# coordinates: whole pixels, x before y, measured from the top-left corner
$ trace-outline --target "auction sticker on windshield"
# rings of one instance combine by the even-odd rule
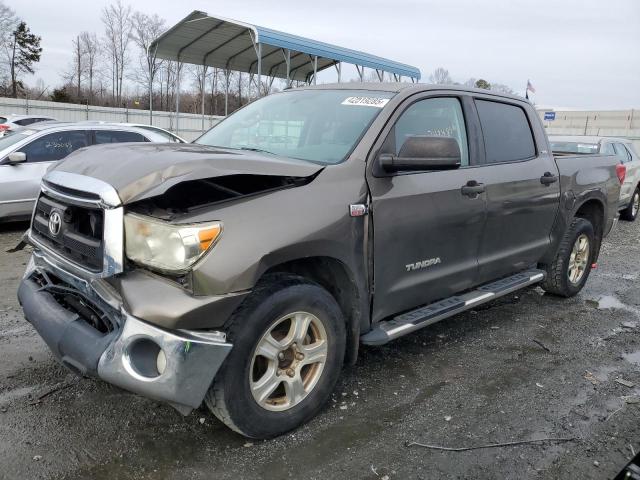
[[[357,96],[347,97],[342,103],[342,105],[361,106],[368,106],[380,108],[384,107],[390,100],[387,98],[371,97]]]

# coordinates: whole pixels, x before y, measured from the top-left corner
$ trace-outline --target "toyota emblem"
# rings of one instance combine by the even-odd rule
[[[49,217],[48,226],[50,233],[55,236],[59,234],[61,227],[62,220],[59,212],[54,210],[51,213]]]

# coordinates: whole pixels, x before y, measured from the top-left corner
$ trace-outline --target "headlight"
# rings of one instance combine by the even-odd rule
[[[220,235],[222,230],[222,223],[214,222],[186,225],[176,225],[134,214],[126,214],[124,218],[125,230],[125,246],[126,256],[133,261],[161,271],[179,273],[187,270],[213,246]]]

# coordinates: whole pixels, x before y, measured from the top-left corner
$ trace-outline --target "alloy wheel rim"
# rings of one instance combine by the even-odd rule
[[[285,315],[274,322],[261,337],[254,351],[249,374],[250,389],[254,399],[262,408],[272,411],[283,411],[294,407],[304,400],[316,386],[323,372],[327,357],[327,335],[326,330],[320,319],[311,313],[299,311]]]
[[[576,240],[572,249],[569,261],[568,276],[569,281],[573,284],[578,284],[584,276],[587,268],[589,258],[590,248],[589,239],[585,234],[581,234]]]
[[[640,208],[640,195],[637,191],[634,195],[632,207],[632,214],[634,217],[638,214],[637,213]]]

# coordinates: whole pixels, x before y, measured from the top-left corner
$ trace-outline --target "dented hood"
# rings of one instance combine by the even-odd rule
[[[308,162],[249,151],[226,149],[193,144],[120,143],[94,146],[74,152],[56,166],[55,170],[94,177],[110,184],[115,188],[124,204],[162,194],[172,186],[185,181],[241,174],[250,174],[295,177],[309,177],[320,171],[324,167]]]

